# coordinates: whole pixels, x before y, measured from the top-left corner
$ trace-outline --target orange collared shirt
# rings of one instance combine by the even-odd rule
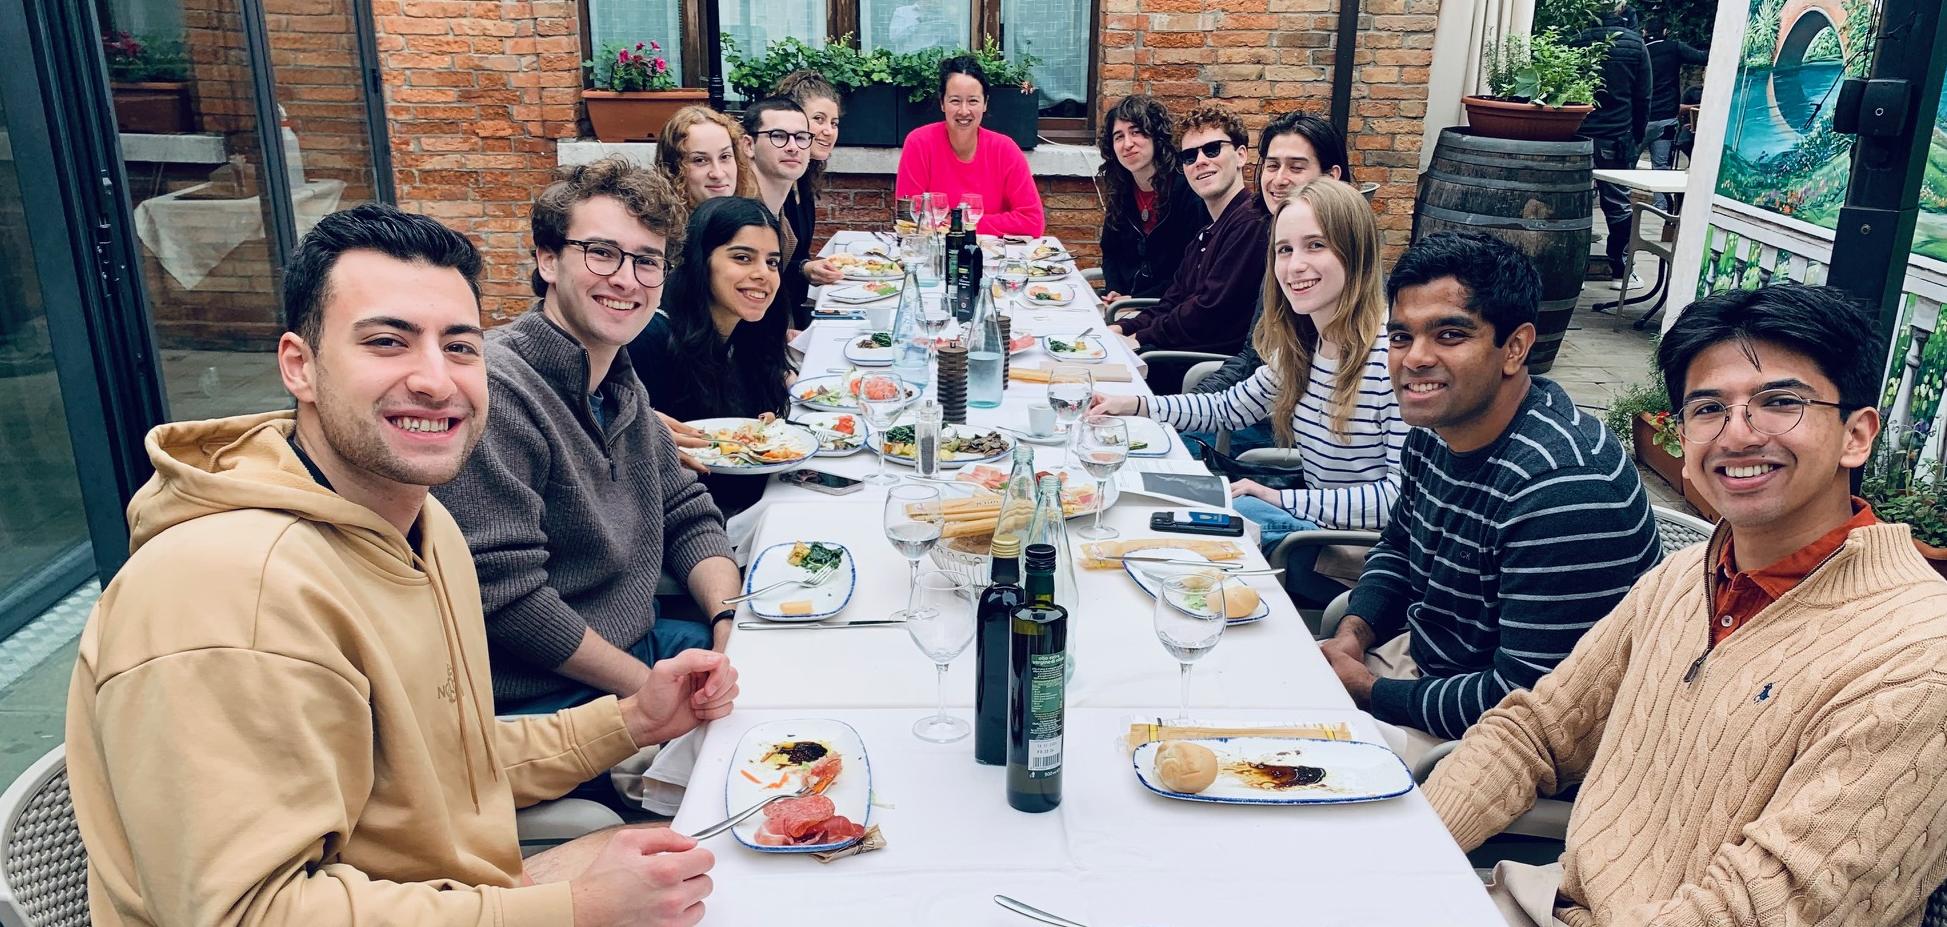
[[[1868,502],[1853,496],[1854,517],[1797,551],[1766,567],[1744,572],[1736,572],[1732,541],[1727,538],[1718,563],[1712,625],[1713,645],[1720,643],[1757,613],[1792,589],[1843,545],[1850,532],[1857,528],[1875,524],[1877,520]]]

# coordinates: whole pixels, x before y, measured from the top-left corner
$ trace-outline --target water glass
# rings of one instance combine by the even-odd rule
[[[936,485],[899,485],[889,490],[884,509],[883,523],[886,536],[898,552],[910,561],[909,598],[906,609],[894,617],[910,617],[915,607],[914,597],[918,590],[919,563],[941,538],[945,521],[941,491]]]
[[[1180,692],[1179,721],[1189,721],[1189,694],[1192,665],[1217,645],[1227,624],[1223,577],[1213,571],[1200,570],[1193,572],[1162,575],[1154,604],[1154,625],[1159,641],[1180,666]]]
[[[1115,528],[1102,526],[1102,511],[1106,506],[1106,489],[1108,482],[1125,462],[1129,448],[1128,424],[1122,419],[1110,416],[1091,416],[1079,424],[1073,446],[1084,470],[1096,480],[1096,509],[1092,525],[1076,532],[1082,537],[1097,540],[1116,537],[1120,534]]]
[[[976,626],[973,590],[952,574],[936,571],[920,573],[914,582],[918,604],[910,610],[904,624],[915,644],[936,666],[936,713],[916,722],[912,729],[918,738],[932,743],[949,743],[966,737],[971,729],[967,721],[947,714],[944,703],[944,679],[949,663],[961,655],[974,638]]]
[[[996,276],[1004,292],[1012,305],[1019,306],[1021,295],[1029,278],[1029,266],[1027,261],[1017,257],[1004,259],[1000,264]]]
[[[1064,444],[1072,444],[1073,426],[1085,413],[1093,401],[1094,385],[1092,373],[1086,367],[1079,365],[1058,365],[1051,369],[1047,392],[1049,405],[1054,409],[1058,431],[1071,439]],[[1065,450],[1064,470],[1072,464],[1072,446]]]
[[[981,194],[973,193],[965,193],[962,197],[961,205],[965,208],[967,231],[971,232],[975,231],[981,218],[984,214],[984,200]]]
[[[893,425],[899,409],[905,404],[905,386],[899,378],[886,374],[870,374],[859,378],[857,394],[862,411],[876,438],[883,445],[885,431]],[[874,474],[867,478],[867,482],[877,485],[887,485],[898,482],[898,478],[886,471],[884,448],[875,446],[879,460]]]

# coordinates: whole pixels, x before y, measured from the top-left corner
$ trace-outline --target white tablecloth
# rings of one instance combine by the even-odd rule
[[[200,200],[182,198],[182,194],[202,189],[200,185],[148,199],[136,205],[134,213],[138,238],[157,258],[160,265],[185,289],[195,289],[238,245],[265,237],[260,197]],[[346,184],[342,180],[326,179],[306,182],[291,189],[297,232],[301,235],[309,231],[322,217],[338,209]]]

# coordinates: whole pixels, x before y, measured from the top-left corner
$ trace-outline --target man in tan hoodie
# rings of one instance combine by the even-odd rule
[[[656,664],[652,681],[633,695],[507,723],[495,719],[477,581],[460,529],[426,489],[453,477],[480,434],[488,402],[476,284],[481,260],[467,239],[429,219],[370,204],[326,217],[301,243],[285,276],[286,327],[276,359],[297,411],[161,426],[146,438],[156,475],[129,504],[133,555],[104,593],[84,632],[70,692],[67,734],[70,789],[89,858],[90,917],[98,925],[642,925],[695,924],[710,886],[711,854],[665,829],[620,830],[594,835],[522,863],[513,809],[558,796],[648,744],[664,741],[730,711],[737,675],[722,655],[698,649]]]

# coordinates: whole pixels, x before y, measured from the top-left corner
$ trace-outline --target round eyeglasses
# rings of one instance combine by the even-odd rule
[[[1840,403],[1808,398],[1788,389],[1772,389],[1753,394],[1746,402],[1728,404],[1714,398],[1699,398],[1686,403],[1679,412],[1680,435],[1687,443],[1708,444],[1720,436],[1729,420],[1733,409],[1742,409],[1746,424],[1755,433],[1767,436],[1777,436],[1789,432],[1801,422],[1808,406],[1826,406],[1841,410],[1841,416],[1846,415],[1846,407]]]
[[[755,134],[770,141],[773,146],[781,149],[790,145],[801,148],[809,147],[813,139],[813,135],[807,131],[791,132],[780,129],[759,131]]]
[[[658,287],[665,281],[669,263],[662,256],[627,253],[611,242],[568,239],[563,243],[581,248],[584,254],[584,264],[590,272],[603,277],[612,276],[620,270],[625,258],[633,263],[635,276],[639,283],[646,287]]]

